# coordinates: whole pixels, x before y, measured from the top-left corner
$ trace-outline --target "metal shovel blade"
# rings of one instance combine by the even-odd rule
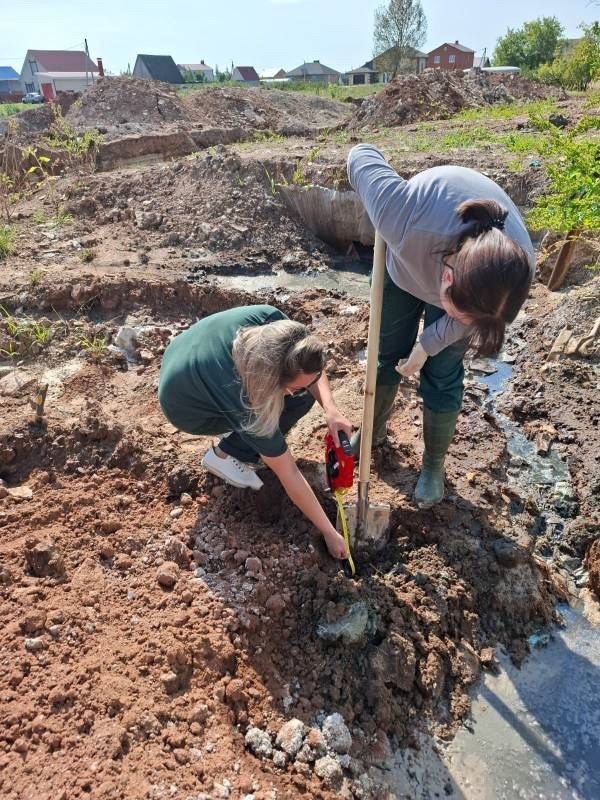
[[[382,549],[387,544],[390,520],[390,505],[369,503],[367,513],[365,530],[361,531],[360,538],[357,538],[357,522],[358,516],[356,504],[343,505],[347,520],[349,536],[352,547],[366,547],[376,550]]]

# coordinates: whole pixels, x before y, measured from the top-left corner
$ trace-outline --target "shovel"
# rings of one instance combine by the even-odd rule
[[[356,547],[368,544],[380,547],[385,544],[390,516],[390,506],[369,503],[369,492],[375,394],[383,293],[383,287],[385,272],[386,244],[377,230],[375,236],[374,260],[371,281],[369,327],[368,331],[367,358],[360,451],[358,491],[357,504],[345,508],[351,539]]]

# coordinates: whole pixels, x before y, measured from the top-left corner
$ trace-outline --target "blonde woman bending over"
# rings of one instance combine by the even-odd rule
[[[345,543],[331,523],[288,449],[284,436],[296,422],[308,412],[316,400],[323,407],[328,427],[337,443],[340,430],[351,435],[352,425],[336,408],[324,370],[324,344],[303,325],[290,320],[278,309],[266,304],[231,309],[206,317],[175,338],[166,349],[161,368],[159,384],[159,401],[168,420],[177,428],[192,435],[227,434],[205,454],[202,463],[206,469],[234,486],[258,490],[264,485],[254,469],[260,458],[277,475],[289,497],[322,534],[332,557],[347,558]]]

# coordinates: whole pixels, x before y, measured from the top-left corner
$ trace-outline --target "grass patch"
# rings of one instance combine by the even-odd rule
[[[487,144],[492,144],[498,141],[498,136],[487,129],[483,127],[477,126],[478,127],[459,129],[444,135],[441,139],[439,145],[442,150],[469,148]]]
[[[78,341],[80,347],[92,356],[99,357],[107,351],[108,345],[108,340],[106,336],[98,336],[94,334],[94,335],[80,337]]]
[[[44,274],[44,271],[40,269],[35,269],[30,272],[30,285],[35,288],[40,283],[42,278]]]
[[[280,134],[275,133],[271,131],[260,131],[255,134],[253,138],[253,142],[268,143],[273,143],[280,144],[285,141],[285,137]]]
[[[92,248],[86,248],[81,251],[79,255],[80,259],[83,263],[90,263],[96,258],[97,252]]]
[[[0,261],[15,252],[15,244],[14,229],[10,226],[6,225],[4,226],[0,226]]]
[[[19,113],[27,109],[29,105],[22,103],[0,103],[0,117],[6,117],[14,115]]]
[[[527,103],[516,103],[496,104],[488,106],[484,108],[466,109],[458,113],[453,119],[464,121],[472,121],[497,120],[510,119],[527,114],[552,114],[556,109],[556,105],[554,101],[550,100],[540,100]]]
[[[0,354],[5,357],[16,357],[29,351],[32,345],[36,344],[40,347],[47,345],[51,339],[54,332],[52,323],[48,320],[38,321],[29,317],[18,317],[11,314],[4,306],[0,306],[0,322],[10,338],[7,348],[1,350]]]

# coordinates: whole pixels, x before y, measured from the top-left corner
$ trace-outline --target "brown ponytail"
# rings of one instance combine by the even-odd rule
[[[475,330],[471,342],[479,354],[488,356],[496,354],[502,349],[506,325],[515,319],[528,294],[532,278],[529,254],[503,231],[508,212],[501,204],[493,200],[482,200],[467,201],[459,205],[456,210],[465,227],[459,237],[455,248],[445,253],[445,257],[453,255],[453,281],[447,290],[447,295],[457,310],[471,318]]]

